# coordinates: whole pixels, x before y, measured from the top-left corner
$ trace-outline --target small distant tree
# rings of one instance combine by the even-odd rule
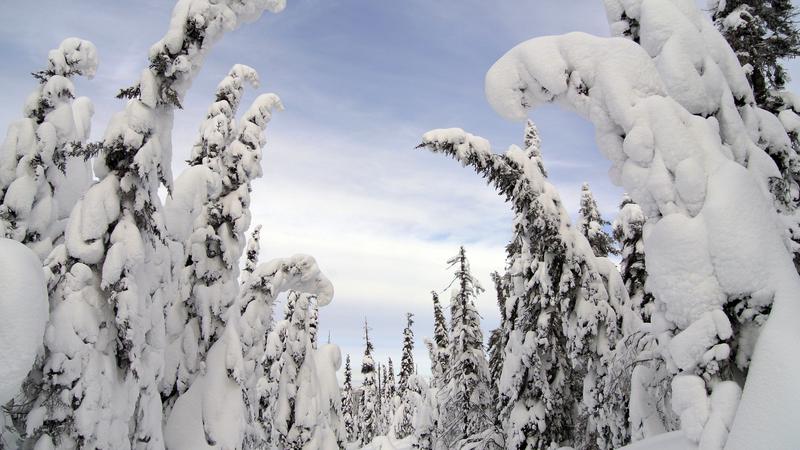
[[[604,230],[604,227],[610,225],[601,215],[593,195],[589,187],[588,183],[583,183],[581,191],[581,196],[579,214],[579,228],[581,232],[588,240],[595,255],[604,257],[610,254],[618,254],[617,250],[614,245],[614,240],[611,235]]]
[[[415,366],[413,358],[414,338],[412,327],[413,323],[413,314],[407,312],[406,316],[407,320],[406,326],[403,332],[403,341],[401,367],[399,382],[399,394],[401,398],[402,404],[398,413],[397,425],[395,429],[396,436],[401,439],[409,435],[413,432],[413,419],[415,411],[416,401],[416,397],[406,395],[410,378],[415,375]]]
[[[369,327],[365,318],[364,327],[365,351],[362,361],[361,372],[363,377],[362,390],[362,397],[358,417],[358,425],[357,440],[362,446],[370,443],[376,434],[378,425],[377,392],[376,373],[376,369],[373,355],[374,347],[369,337]]]
[[[438,295],[435,291],[431,291],[432,296],[434,317],[434,337],[432,342],[426,340],[426,345],[428,346],[431,359],[432,375],[432,386],[437,387],[441,387],[444,383],[444,376],[449,367],[449,342],[448,327]]]
[[[356,425],[354,421],[354,406],[352,384],[352,373],[349,353],[346,357],[344,376],[344,384],[342,394],[342,403],[343,419],[346,437],[347,442],[352,442],[356,437]]]

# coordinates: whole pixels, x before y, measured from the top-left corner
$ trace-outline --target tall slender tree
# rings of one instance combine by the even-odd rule
[[[442,438],[447,447],[452,448],[460,447],[459,442],[492,427],[493,407],[488,366],[483,347],[483,336],[480,326],[480,318],[475,305],[476,297],[484,290],[471,273],[465,250],[462,245],[458,254],[447,261],[449,268],[455,268],[454,287],[452,291],[451,301],[450,344],[449,351],[451,359],[447,377],[448,381],[440,391],[442,416],[440,423],[442,430]]]
[[[343,420],[345,429],[345,433],[347,442],[352,442],[356,437],[356,424],[354,420],[354,404],[352,384],[352,373],[349,353],[346,357],[344,376],[344,383],[342,393],[342,404]]]
[[[437,292],[431,291],[432,296],[434,317],[434,338],[432,342],[427,342],[431,356],[432,376],[432,385],[435,387],[441,387],[444,383],[444,375],[449,367],[449,342],[448,327],[444,313]]]
[[[620,272],[627,291],[632,309],[638,313],[644,321],[649,321],[654,307],[654,299],[652,294],[645,289],[647,274],[644,251],[643,234],[643,229],[645,222],[645,216],[640,207],[626,194],[620,205],[620,211],[613,224],[613,231],[615,239],[620,243]]]
[[[378,425],[377,393],[376,372],[376,368],[373,356],[374,347],[372,342],[369,337],[369,326],[365,318],[364,327],[365,353],[362,360],[361,373],[363,377],[362,390],[362,397],[358,417],[358,425],[357,440],[362,446],[370,443],[376,434]]]

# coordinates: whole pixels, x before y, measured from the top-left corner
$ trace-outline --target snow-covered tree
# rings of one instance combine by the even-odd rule
[[[544,448],[572,443],[576,423],[595,419],[593,395],[582,395],[596,389],[597,377],[585,376],[590,372],[600,372],[602,356],[614,342],[617,332],[617,314],[611,303],[622,305],[625,299],[614,297],[625,294],[616,290],[611,297],[606,286],[616,271],[608,271],[608,264],[598,264],[603,258],[595,258],[587,240],[573,227],[556,191],[544,176],[538,143],[524,151],[513,145],[505,155],[494,154],[487,141],[456,129],[432,131],[424,135],[422,146],[452,156],[485,176],[510,202],[515,212],[513,240],[507,247],[510,288],[505,308],[507,341],[499,387],[500,417],[508,448]],[[590,423],[588,431],[598,426]]]
[[[711,0],[710,5],[714,22],[735,53],[745,72],[752,88],[755,100],[759,107],[775,112],[781,108],[782,101],[779,94],[789,79],[788,75],[782,63],[784,59],[800,56],[800,36],[795,21],[798,12],[790,0]]]
[[[342,405],[343,419],[345,430],[346,442],[352,442],[356,437],[356,424],[354,420],[354,416],[355,412],[354,407],[352,383],[352,373],[349,353],[346,357],[344,376],[344,383],[342,393]]]
[[[256,102],[244,116],[241,128],[236,123],[235,118],[246,83],[257,87],[258,75],[252,68],[236,64],[217,86],[214,99],[200,128],[199,136],[192,149],[190,167],[177,178],[172,194],[165,203],[165,216],[168,233],[174,244],[185,246],[173,263],[178,285],[177,293],[167,306],[167,343],[164,375],[160,384],[163,403],[169,408],[178,396],[186,390],[201,367],[208,349],[222,330],[228,306],[235,300],[238,293],[238,262],[243,250],[244,231],[249,225],[249,211],[246,204],[236,206],[231,202],[226,208],[238,211],[233,214],[224,213],[220,207],[224,186],[222,173],[245,169],[253,175],[261,171],[250,167],[257,159],[244,160],[233,156],[243,144],[258,145],[263,138],[255,142],[250,141],[248,119],[259,113]],[[251,261],[248,253],[246,265],[253,270],[257,261]],[[251,244],[258,246],[257,235]]]
[[[247,279],[255,270],[258,264],[259,259],[260,247],[261,226],[259,223],[253,230],[247,243],[246,252],[246,259],[244,271],[241,278]]]
[[[35,251],[42,261],[63,237],[65,222],[72,207],[89,186],[92,178],[87,155],[78,154],[90,132],[93,105],[87,97],[75,98],[75,88],[70,78],[82,75],[91,79],[95,73],[98,61],[95,47],[91,42],[76,38],[69,38],[49,52],[47,68],[33,73],[39,84],[27,99],[24,110],[25,117],[10,126],[0,152],[0,235],[23,243]]]
[[[314,349],[317,349],[318,345],[319,312],[319,307],[317,304],[316,299],[312,299],[309,306],[308,329],[309,338]]]
[[[488,367],[483,347],[483,336],[480,326],[480,319],[475,304],[476,297],[483,289],[478,281],[472,276],[464,248],[460,247],[458,254],[447,261],[449,268],[455,268],[455,276],[450,305],[451,312],[449,353],[451,358],[448,371],[446,373],[447,382],[439,393],[441,413],[440,423],[442,441],[450,448],[459,447],[462,440],[481,432],[492,425],[493,417],[493,408]]]
[[[158,191],[160,184],[171,190],[171,132],[173,115],[209,50],[223,34],[260,15],[264,9],[281,10],[284,2],[273,0],[209,3],[202,0],[181,0],[174,10],[168,34],[151,48],[148,68],[143,70],[138,83],[121,94],[130,99],[123,110],[112,117],[102,141],[92,149],[97,151],[93,174],[101,180],[89,188],[73,208],[65,230],[64,244],[55,248],[46,261],[51,295],[54,305],[52,322],[47,329],[43,389],[27,420],[32,439],[42,446],[120,448],[162,448],[162,406],[157,383],[163,369],[165,288],[171,284],[171,253],[165,244],[166,233]]]
[[[409,379],[415,375],[415,366],[413,358],[414,337],[412,328],[413,322],[413,314],[407,312],[406,317],[407,321],[403,333],[403,340],[401,366],[399,378],[398,395],[400,396],[402,404],[398,412],[398,417],[396,421],[395,432],[396,436],[401,439],[409,435],[413,432],[413,419],[415,411],[414,406],[417,402],[416,397],[406,394],[408,387]],[[416,392],[418,396],[422,392]]]
[[[497,300],[500,313],[500,323],[497,328],[493,329],[490,334],[488,342],[488,353],[490,378],[495,399],[498,395],[498,385],[502,370],[506,341],[508,325],[506,323],[506,305],[509,293],[509,288],[510,276],[502,276],[497,272],[493,272],[491,276],[495,286]]]
[[[449,344],[448,327],[438,295],[435,291],[431,291],[432,296],[434,317],[434,336],[433,341],[426,341],[426,345],[428,346],[431,360],[432,379],[431,384],[435,387],[441,387],[444,383],[444,377],[449,367]]]
[[[171,449],[194,449],[209,445],[221,448],[264,448],[270,441],[262,426],[270,412],[271,404],[265,389],[270,368],[264,363],[268,338],[272,336],[273,301],[284,291],[293,290],[315,296],[320,306],[328,305],[333,296],[333,286],[321,272],[313,258],[304,254],[261,263],[243,285],[241,293],[235,307],[230,309],[224,333],[211,347],[207,355],[205,373],[199,374],[186,392],[177,399],[166,423],[165,434],[167,447]],[[316,358],[306,358],[296,385],[318,386],[302,398],[311,400],[313,408],[304,404],[303,411],[315,410],[319,432],[335,431],[337,420],[326,407],[332,399],[330,395],[335,392],[336,404],[340,395],[337,382],[326,374],[337,366],[335,355],[324,355],[326,346],[315,353]],[[315,433],[312,439],[320,437]]]
[[[534,39],[511,49],[491,68],[486,78],[487,98],[496,110],[508,118],[524,119],[527,109],[549,102],[563,104],[594,122],[600,149],[612,162],[611,180],[622,185],[642,209],[648,221],[644,239],[648,265],[648,286],[656,300],[653,321],[659,341],[659,353],[672,373],[672,409],[681,417],[681,428],[690,440],[715,448],[782,447],[800,439],[800,431],[779,413],[770,422],[757,419],[768,411],[790,411],[800,394],[791,378],[782,374],[800,372],[800,356],[774,352],[783,342],[800,340],[800,330],[787,318],[800,313],[795,293],[800,287],[800,279],[790,257],[770,190],[770,180],[781,175],[777,167],[757,141],[791,145],[774,115],[758,112],[748,82],[734,53],[714,27],[693,2],[647,1],[606,2],[614,35],[621,14],[638,19],[640,43],[575,34]],[[739,386],[746,376],[743,393]]]
[[[309,307],[313,299],[308,294],[299,294],[293,291],[288,294],[287,304],[292,304],[290,319],[280,321],[270,333],[267,343],[264,366],[266,371],[264,381],[259,383],[259,389],[264,404],[269,406],[261,418],[270,446],[274,448],[302,448],[311,441],[316,423],[316,419],[307,408],[300,407],[305,401],[300,396],[302,392],[301,385],[305,380],[300,377],[300,370],[309,355],[313,350],[309,333]]]
[[[415,366],[413,358],[414,338],[412,327],[413,323],[413,314],[407,312],[406,317],[406,326],[403,331],[403,340],[401,362],[401,367],[399,377],[399,389],[400,395],[403,395],[409,377],[415,373]]]
[[[397,387],[395,383],[395,379],[393,363],[389,357],[386,365],[381,365],[380,403],[380,408],[378,434],[391,436],[396,406],[395,398],[397,394]]]
[[[588,183],[582,183],[579,215],[578,219],[580,232],[587,238],[596,256],[606,256],[617,253],[612,236],[605,231],[604,227],[611,224],[602,217]]]
[[[640,315],[644,321],[649,322],[654,306],[654,300],[652,294],[645,289],[647,274],[644,251],[643,232],[645,217],[640,207],[626,194],[620,205],[620,210],[613,223],[614,238],[620,243],[620,272],[627,291],[632,309]]]
[[[372,441],[377,432],[378,424],[378,398],[376,374],[376,368],[373,356],[374,347],[369,337],[369,327],[365,318],[364,327],[365,351],[362,361],[361,372],[363,379],[361,389],[362,393],[361,400],[359,407],[357,425],[357,440],[362,446],[367,444]]]

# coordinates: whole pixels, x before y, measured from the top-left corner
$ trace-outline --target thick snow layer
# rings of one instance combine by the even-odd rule
[[[40,261],[36,255],[24,245],[10,239],[0,238],[0,305],[0,404],[4,404],[17,394],[22,383],[33,365],[37,353],[41,348],[49,313],[46,284]]]
[[[676,431],[663,434],[637,442],[621,448],[620,450],[694,450],[698,448],[696,444],[689,441],[681,431]]]

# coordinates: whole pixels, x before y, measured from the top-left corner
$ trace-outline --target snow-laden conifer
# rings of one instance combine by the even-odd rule
[[[483,336],[480,326],[480,319],[475,304],[475,299],[483,290],[479,282],[472,275],[465,251],[461,246],[458,254],[448,260],[448,267],[456,269],[450,304],[451,313],[449,354],[451,359],[446,376],[447,381],[440,391],[440,439],[447,447],[456,448],[461,446],[460,441],[481,432],[492,425],[494,414],[488,367],[483,347]]]
[[[274,0],[210,3],[203,0],[182,0],[175,6],[168,33],[150,49],[148,69],[143,70],[138,83],[120,94],[130,99],[123,110],[111,118],[102,142],[98,144],[93,174],[101,180],[92,186],[72,209],[65,231],[64,244],[55,248],[46,261],[52,299],[56,305],[47,333],[44,372],[45,384],[35,407],[27,417],[31,437],[40,445],[58,445],[62,447],[162,448],[162,406],[157,383],[163,371],[165,339],[164,318],[165,294],[172,282],[171,251],[164,243],[167,238],[158,191],[160,184],[172,189],[171,159],[172,117],[210,48],[223,34],[260,15],[264,9],[281,10],[284,2]]]
[[[438,295],[435,291],[431,291],[432,296],[434,317],[434,334],[433,341],[426,340],[426,346],[428,347],[431,360],[431,370],[432,374],[431,383],[432,387],[441,387],[444,383],[444,375],[448,369],[449,365],[449,342],[448,327]]]
[[[90,41],[70,37],[49,52],[47,68],[33,73],[40,85],[29,95],[24,108],[24,118],[11,124],[0,152],[0,235],[21,242],[33,250],[43,260],[63,237],[65,222],[72,207],[93,180],[87,157],[80,151],[89,135],[93,110],[92,102],[86,97],[75,98],[75,88],[70,78],[83,75],[91,79],[95,73],[98,61],[95,47]]]
[[[588,183],[583,183],[581,190],[580,206],[578,219],[580,232],[586,237],[590,244],[595,255],[604,257],[610,254],[616,254],[617,250],[614,245],[614,241],[611,235],[603,228],[611,224],[602,217]]]
[[[355,440],[356,436],[356,423],[354,418],[357,416],[354,406],[353,390],[352,385],[352,372],[349,353],[346,357],[344,376],[344,383],[342,393],[342,411],[345,430],[346,441],[351,442]]]
[[[395,433],[397,438],[401,439],[413,433],[413,420],[415,412],[415,407],[418,402],[418,397],[422,392],[416,392],[416,396],[412,395],[407,395],[409,381],[415,374],[415,366],[413,358],[414,338],[412,327],[413,323],[413,314],[407,312],[406,317],[406,326],[403,332],[403,340],[401,366],[398,389],[398,393],[401,399],[401,405],[397,412],[398,416],[396,420]]]
[[[358,412],[357,429],[357,440],[362,446],[370,443],[377,433],[378,423],[378,398],[375,362],[373,358],[374,347],[369,335],[369,327],[365,318],[364,328],[365,351],[362,359],[361,372],[363,379],[361,388],[362,394]]]
[[[608,270],[607,258],[601,265],[584,237],[573,227],[555,189],[547,180],[541,169],[540,150],[535,144],[524,151],[513,145],[504,156],[493,153],[487,141],[455,129],[430,131],[423,138],[422,146],[451,156],[485,176],[508,199],[515,211],[514,235],[507,249],[510,286],[506,307],[507,341],[499,387],[500,417],[508,447],[546,448],[551,445],[563,445],[575,438],[575,423],[597,421],[593,391],[597,390],[598,379],[602,374],[601,359],[616,339],[618,317],[613,305],[624,304],[624,292],[616,290],[610,296],[606,284],[622,285],[619,274]],[[589,423],[588,431],[599,428],[599,423]]]

